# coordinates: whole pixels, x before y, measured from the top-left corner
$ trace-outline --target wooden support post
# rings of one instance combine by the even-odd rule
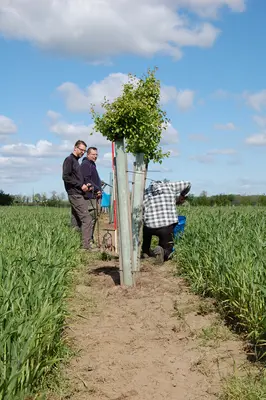
[[[139,271],[140,267],[140,259],[142,236],[142,229],[143,225],[142,221],[143,215],[143,197],[145,185],[146,170],[145,166],[144,155],[143,153],[136,154],[135,171],[134,195],[133,200],[132,223],[133,245],[133,263],[132,267],[134,272]]]
[[[131,204],[131,213],[133,216],[133,203],[134,193],[135,179],[136,163],[137,162],[134,162],[133,167],[132,181],[131,188],[131,200],[130,198]]]
[[[122,269],[122,277],[121,281],[124,285],[129,286],[133,286],[132,263],[132,243],[130,231],[131,231],[130,211],[129,196],[129,186],[128,181],[126,160],[127,160],[124,143],[124,140],[120,140],[115,142],[116,163],[117,193],[117,204],[119,228],[119,256],[121,261]]]

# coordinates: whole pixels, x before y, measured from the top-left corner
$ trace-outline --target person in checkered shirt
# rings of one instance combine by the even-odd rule
[[[172,252],[173,246],[173,232],[178,220],[177,205],[183,204],[191,188],[191,183],[187,181],[167,182],[156,181],[151,183],[144,193],[143,212],[143,234],[142,257],[156,257],[158,263],[162,263],[167,260]],[[150,249],[152,236],[157,236],[159,239],[159,245],[152,250]]]

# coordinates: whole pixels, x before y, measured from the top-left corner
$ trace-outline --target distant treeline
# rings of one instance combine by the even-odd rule
[[[189,195],[187,203],[193,206],[266,206],[266,195],[247,195],[227,194],[223,194],[208,196],[206,192],[202,192],[199,196]],[[40,206],[57,207],[70,207],[67,199],[65,193],[58,194],[54,191],[49,198],[45,193],[41,194],[37,193],[31,196],[13,195],[7,194],[0,190],[0,206],[7,205],[7,206],[14,205]]]
[[[190,205],[195,206],[251,206],[249,205],[256,206],[266,206],[266,195],[248,195],[226,194],[221,194],[217,195],[209,196],[204,192],[200,196],[188,195],[188,201]]]
[[[41,194],[37,193],[31,196],[19,195],[13,195],[7,194],[0,190],[0,206],[6,205],[9,206],[16,206],[20,205],[27,206],[34,206],[59,207],[69,207],[69,203],[66,197],[65,193],[58,194],[54,191],[49,198],[45,192]]]

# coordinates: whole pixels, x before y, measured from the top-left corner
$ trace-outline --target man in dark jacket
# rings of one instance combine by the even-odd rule
[[[81,229],[82,237],[82,244],[84,249],[92,250],[91,243],[91,237],[92,219],[88,211],[87,205],[83,195],[91,190],[91,186],[89,182],[84,183],[84,180],[81,172],[80,165],[78,160],[84,155],[87,146],[84,141],[79,140],[75,143],[73,152],[64,160],[63,167],[63,174],[62,176],[69,201],[71,205],[71,210],[72,216],[71,221],[74,228]]]
[[[87,203],[87,207],[90,214],[92,218],[92,227],[90,240],[94,243],[93,234],[94,236],[94,231],[98,216],[98,202],[100,201],[102,193],[102,183],[100,178],[95,164],[98,157],[98,151],[96,147],[89,147],[87,151],[87,157],[83,159],[81,166],[81,171],[83,176],[84,182],[92,184],[93,190],[88,192],[84,193],[84,197]]]

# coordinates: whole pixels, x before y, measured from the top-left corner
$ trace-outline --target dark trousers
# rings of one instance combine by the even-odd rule
[[[90,239],[93,241],[94,239],[94,233],[96,224],[98,217],[98,207],[97,200],[95,199],[88,199],[87,201],[86,199],[87,207],[88,211],[92,219],[91,237]]]
[[[71,223],[74,228],[81,232],[82,236],[82,244],[83,248],[88,249],[90,245],[91,239],[92,223],[92,219],[88,211],[87,204],[82,195],[76,194],[78,195],[68,195],[69,201],[71,205]]]
[[[165,261],[168,260],[170,254],[172,253],[173,249],[173,234],[174,228],[176,224],[171,224],[171,225],[159,228],[150,228],[144,225],[143,230],[143,238],[142,253],[152,256],[152,252],[150,248],[151,244],[152,236],[157,236],[159,239],[159,246],[161,246],[164,250],[164,257]]]

